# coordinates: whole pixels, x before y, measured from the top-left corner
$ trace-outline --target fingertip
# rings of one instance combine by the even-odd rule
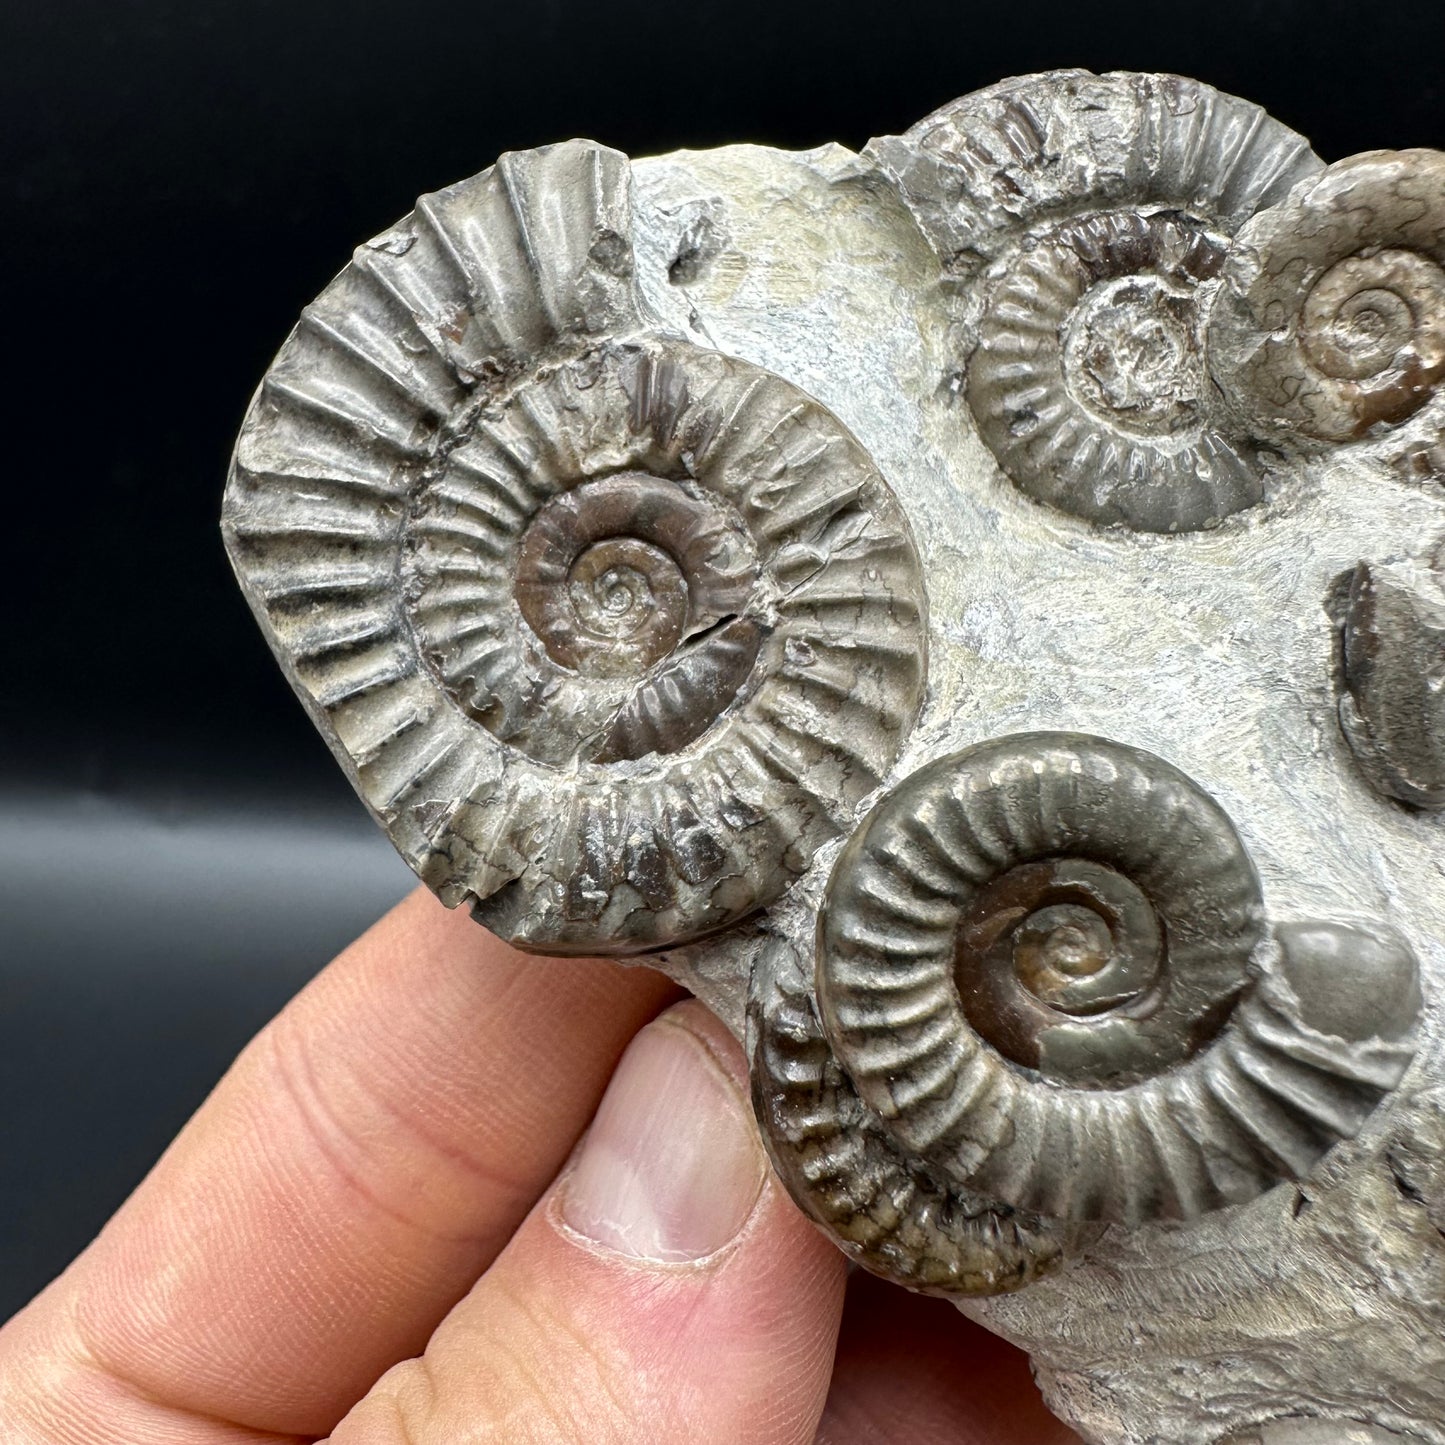
[[[556,1212],[562,1226],[590,1245],[653,1263],[697,1261],[735,1242],[758,1202],[767,1176],[767,1163],[746,1104],[746,1064],[735,1041],[709,1011],[691,1000],[674,1006],[637,1034],[623,1056],[570,1169],[556,1191]]]
[[[463,1421],[502,1420],[518,1435],[559,1411],[571,1422],[566,1439],[632,1440],[638,1421],[656,1422],[655,1442],[725,1439],[733,1445],[811,1445],[827,1391],[845,1278],[844,1260],[795,1208],[771,1172],[748,1103],[746,1064],[735,1040],[700,1004],[687,1003],[669,1010],[641,1031],[629,1046],[573,1162],[494,1266],[437,1332],[416,1372],[403,1371],[362,1409],[392,1418],[415,1398],[409,1372],[429,1380],[425,1418],[407,1419],[408,1438],[422,1445],[449,1440]]]

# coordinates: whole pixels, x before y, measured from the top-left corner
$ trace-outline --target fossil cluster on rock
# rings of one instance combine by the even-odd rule
[[[1050,1405],[1097,1445],[1422,1441],[1445,1445],[1445,807],[1445,155],[1377,151],[1329,165],[1260,108],[1181,77],[1065,71],[1001,82],[855,153],[735,147],[637,160],[583,140],[507,155],[361,246],[284,343],[241,426],[223,511],[230,560],[283,669],[361,797],[408,863],[440,897],[526,950],[645,957],[706,999],[747,1044],[759,1125],[778,1172],[802,1207],[866,1268],[958,1304],[1030,1350]]]

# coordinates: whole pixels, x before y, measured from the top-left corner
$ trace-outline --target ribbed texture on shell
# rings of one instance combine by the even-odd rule
[[[1330,972],[1302,962],[1285,981],[1268,973],[1224,1027],[1223,1013],[1243,988],[1262,929],[1258,881],[1242,847],[1219,807],[1170,765],[1136,749],[1068,734],[1031,734],[982,745],[916,772],[874,810],[837,861],[820,925],[817,985],[827,1036],[866,1105],[910,1157],[989,1199],[1050,1218],[1135,1223],[1152,1218],[1186,1219],[1251,1197],[1282,1179],[1302,1177],[1331,1144],[1354,1133],[1383,1093],[1397,1082],[1413,1047],[1394,1038],[1329,1037],[1305,1025],[1297,989],[1329,990]],[[954,982],[956,931],[982,886],[1021,863],[1049,857],[1085,858],[1115,868],[1139,886],[1158,911],[1167,943],[1163,989],[1098,1019],[1060,1019],[1060,1037],[1118,1056],[1125,1076],[1154,1075],[1119,1088],[1066,1088],[1005,1060],[970,1023]],[[1401,950],[1381,953],[1381,972],[1413,976],[1413,958]]]
[[[419,201],[414,214],[368,245],[308,310],[261,385],[238,441],[223,517],[229,554],[277,655],[361,794],[407,860],[447,903],[468,902],[485,923],[524,946],[556,952],[637,952],[722,928],[776,897],[881,778],[920,705],[925,645],[923,582],[906,522],[866,453],[829,411],[773,374],[684,343],[632,341],[648,323],[633,292],[628,161],[618,153],[575,142],[502,158],[491,171]],[[678,648],[622,683],[557,664],[523,618],[513,592],[519,543],[541,507],[564,491],[632,467],[648,472],[707,513],[691,558],[705,553],[721,581],[697,588]]]
[[[902,517],[865,453],[828,412],[779,378],[717,354],[670,343],[638,343],[594,354],[542,377],[480,426],[419,505],[419,529],[408,565],[412,614],[435,664],[477,716],[522,754],[547,756],[568,732],[571,816],[536,820],[535,874],[570,881],[557,906],[538,898],[528,879],[474,905],[482,921],[515,938],[592,947],[598,926],[630,927],[662,942],[682,930],[679,908],[695,908],[707,927],[721,926],[775,896],[834,826],[834,819],[878,784],[920,702],[924,659],[924,602],[918,563]],[[760,576],[745,610],[690,640],[637,683],[605,686],[551,664],[509,604],[512,557],[529,515],[573,478],[621,469],[675,477],[726,504],[751,540]],[[685,800],[697,817],[692,855],[675,859],[675,800]],[[491,555],[471,546],[470,536],[483,529],[498,542]],[[600,766],[619,757],[637,757],[639,766]],[[654,741],[670,751],[638,757]]]
[[[873,141],[868,150],[893,174],[921,225],[952,272],[961,276],[999,255],[1024,228],[1062,216],[1128,206],[1179,209],[1231,232],[1256,211],[1283,198],[1293,184],[1321,167],[1305,140],[1253,104],[1181,76],[1121,72],[1097,76],[1082,70],[1062,70],[1010,79],[951,102],[900,136]]]
[[[1229,235],[1260,207],[1271,205],[1321,165],[1303,139],[1251,104],[1178,76],[1058,71],[1011,80],[954,101],[901,136],[872,142],[871,153],[890,174],[937,252],[945,281],[965,288],[957,359],[978,429],[1011,481],[1030,497],[1092,522],[1166,533],[1208,528],[1264,498],[1258,460],[1216,405],[1203,357],[1206,316]]]
[[[777,973],[764,964],[755,975],[749,1013],[754,1105],[775,1168],[799,1204],[864,1268],[918,1291],[950,1295],[992,1295],[1020,1288],[1045,1274],[1061,1255],[1055,1227],[1006,1208],[998,1208],[909,1162],[866,1112],[824,1038],[804,972],[791,951]]]
[[[1224,250],[1191,222],[1159,215],[1147,218],[1128,212],[1099,215],[1053,227],[1017,256],[989,292],[976,326],[977,344],[966,371],[967,399],[986,442],[1015,484],[1033,498],[1095,522],[1158,533],[1207,528],[1261,500],[1264,492],[1256,463],[1246,447],[1212,423],[1193,293],[1218,269]],[[1158,335],[1131,337],[1126,328],[1142,319],[1117,306],[1112,313],[1124,335],[1108,334],[1108,309],[1091,319],[1075,315],[1092,287],[1140,272],[1162,277],[1169,289],[1158,293],[1186,313]],[[1081,395],[1089,389],[1083,354],[1090,345],[1118,372],[1125,391],[1119,411],[1110,417],[1103,401],[1093,408]],[[1129,342],[1139,341],[1141,371],[1155,372],[1171,347],[1177,349],[1176,374],[1167,383],[1152,374],[1141,389],[1127,375]],[[1129,416],[1135,390],[1175,414],[1155,424]],[[1093,326],[1101,333],[1078,344],[1078,331]]]

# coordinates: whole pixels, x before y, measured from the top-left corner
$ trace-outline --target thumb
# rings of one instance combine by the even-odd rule
[[[491,1268],[438,1328],[423,1356],[392,1369],[336,1429],[331,1445],[470,1445],[474,1442],[657,1442],[725,1442],[730,1445],[809,1445],[826,1397],[843,1294],[844,1261],[789,1202],[766,1162],[748,1106],[745,1062],[735,1042],[701,1005],[689,1002],[669,1011],[638,1034],[622,1060],[576,1158]]]

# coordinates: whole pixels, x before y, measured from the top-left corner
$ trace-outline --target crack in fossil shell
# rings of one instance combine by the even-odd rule
[[[883,777],[922,700],[926,637],[922,575],[906,521],[873,462],[832,413],[778,376],[711,350],[655,335],[633,288],[628,161],[613,151],[577,142],[504,158],[492,170],[419,202],[413,216],[368,246],[312,306],[270,370],[239,438],[224,520],[230,552],[262,622],[368,804],[428,885],[519,945],[558,952],[636,952],[722,929],[775,898]]]

